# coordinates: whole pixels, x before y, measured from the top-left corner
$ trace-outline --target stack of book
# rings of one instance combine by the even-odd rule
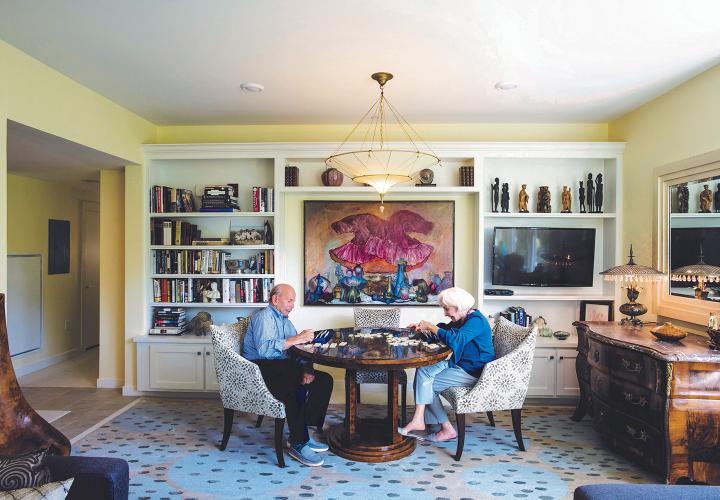
[[[263,187],[252,187],[253,208],[253,212],[274,212],[274,205],[273,188]]]
[[[459,166],[460,180],[460,186],[474,186],[474,166]]]
[[[158,250],[153,253],[155,253],[154,274],[219,274],[224,272],[225,266],[225,261],[229,258],[230,253],[219,250]]]
[[[155,213],[182,212],[193,212],[195,208],[193,191],[186,189],[163,186],[156,185],[151,188],[151,197],[150,201],[151,211]]]
[[[195,239],[199,239],[201,232],[197,226],[188,222],[179,220],[152,219],[151,228],[151,245],[162,245],[166,246],[175,245],[190,245]]]
[[[525,327],[530,327],[532,324],[533,317],[527,314],[523,307],[517,306],[511,306],[504,311],[500,313],[500,316],[504,317],[508,320],[518,325]]]
[[[153,316],[152,327],[149,331],[149,335],[181,335],[187,328],[187,324],[185,318],[185,310],[181,308],[170,308],[165,307],[154,309]]]
[[[237,194],[232,186],[228,185],[214,185],[212,186],[205,186],[201,202],[201,207],[200,211],[207,212],[231,212],[239,209]]]

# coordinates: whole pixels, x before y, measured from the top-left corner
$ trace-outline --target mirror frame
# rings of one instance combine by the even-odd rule
[[[689,182],[702,178],[720,175],[720,150],[714,151],[675,162],[654,169],[654,176],[657,184],[654,199],[654,210],[657,215],[653,233],[653,244],[656,267],[664,272],[669,277],[669,252],[670,206],[669,191],[671,186],[685,182]],[[710,312],[719,312],[720,304],[671,294],[667,285],[668,281],[663,281],[661,286],[656,286],[656,311],[657,315],[705,326]]]

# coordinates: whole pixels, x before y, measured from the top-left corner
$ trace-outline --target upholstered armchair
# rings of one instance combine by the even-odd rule
[[[465,414],[481,412],[486,412],[491,425],[495,426],[493,411],[511,410],[513,427],[519,450],[525,451],[521,428],[521,414],[529,383],[537,334],[537,329],[520,327],[500,316],[493,329],[493,342],[497,358],[485,366],[474,387],[452,387],[440,393],[450,404],[455,413],[458,430],[458,441],[455,460],[459,461],[463,451],[465,432]]]
[[[400,309],[396,307],[390,308],[362,308],[356,307],[353,309],[355,327],[362,328],[398,328],[400,320]],[[366,370],[358,370],[356,378],[357,392],[358,401],[360,401],[360,384],[388,384],[388,374],[386,371]],[[403,369],[399,374],[399,384],[401,387],[401,425],[405,426],[406,418],[407,382],[407,374]]]
[[[257,365],[241,356],[243,342],[249,323],[248,318],[240,318],[238,322],[231,325],[215,326],[211,328],[216,370],[224,412],[224,423],[223,436],[220,449],[225,451],[230,435],[235,411],[242,411],[258,415],[256,427],[260,426],[264,416],[273,417],[275,422],[274,444],[279,467],[285,467],[282,441],[286,415],[284,404],[275,398],[267,388]]]

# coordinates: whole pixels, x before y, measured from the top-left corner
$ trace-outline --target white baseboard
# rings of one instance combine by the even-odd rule
[[[98,378],[96,382],[96,388],[119,388],[123,387],[124,380],[120,379],[108,378]]]
[[[15,373],[18,378],[61,362],[72,358],[81,354],[83,351],[77,347],[59,354],[35,361],[26,365],[16,367],[13,359],[13,366]]]

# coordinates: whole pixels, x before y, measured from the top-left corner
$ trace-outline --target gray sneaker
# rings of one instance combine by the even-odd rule
[[[329,446],[324,443],[318,442],[310,438],[308,442],[304,444],[314,451],[319,453],[320,452],[325,452],[329,450]],[[285,445],[286,448],[289,449],[293,448],[289,440],[286,440]]]
[[[308,466],[314,467],[323,465],[324,461],[317,452],[313,451],[306,443],[299,451],[294,446],[290,447],[288,452],[291,457],[305,465]]]

